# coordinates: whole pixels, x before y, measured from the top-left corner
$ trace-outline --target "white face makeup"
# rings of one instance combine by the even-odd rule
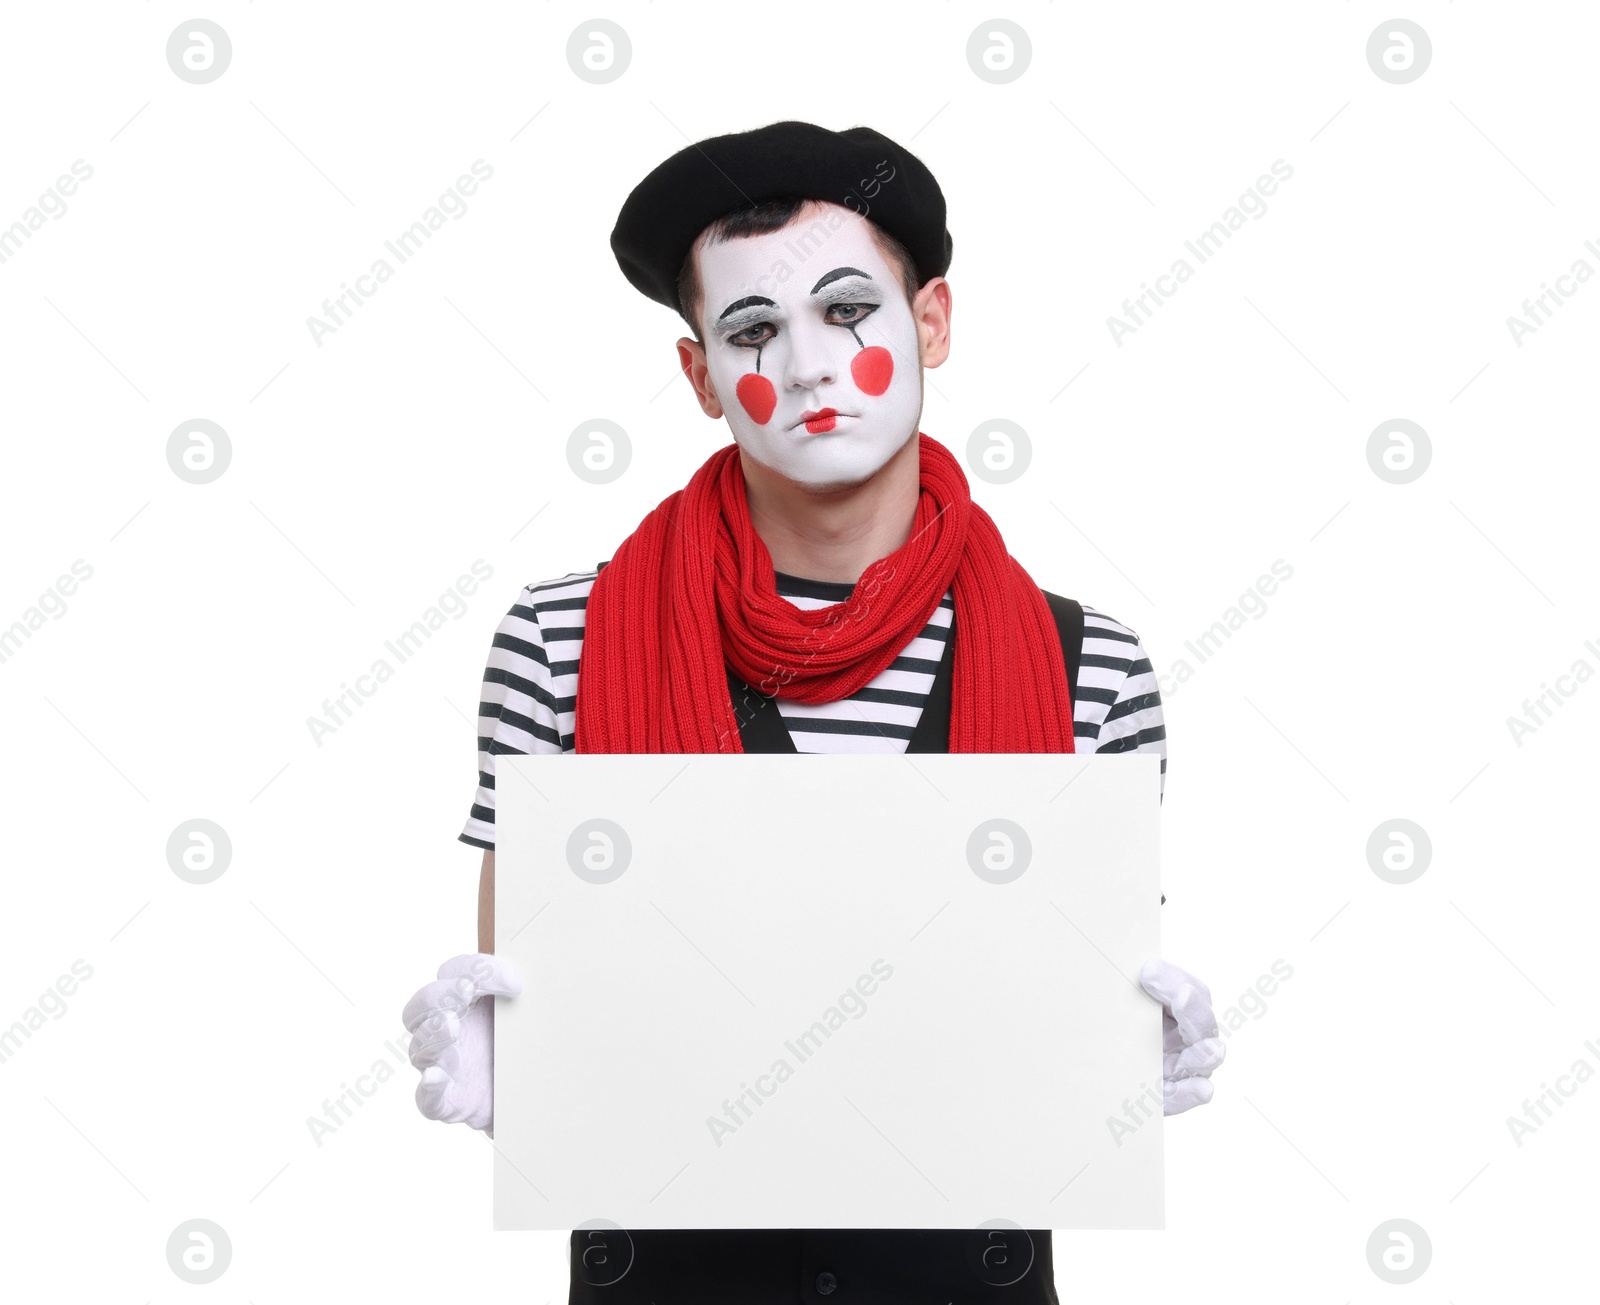
[[[707,367],[738,444],[758,462],[799,483],[817,487],[856,485],[876,474],[916,431],[922,403],[917,331],[899,276],[880,253],[866,220],[850,210],[832,204],[808,207],[796,221],[776,232],[703,246],[698,253]]]

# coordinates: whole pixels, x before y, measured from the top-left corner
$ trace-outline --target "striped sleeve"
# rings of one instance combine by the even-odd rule
[[[1074,725],[1075,737],[1084,741],[1083,750],[1101,753],[1141,751],[1159,755],[1163,796],[1167,766],[1166,737],[1161,700],[1152,664],[1135,631],[1085,604],[1084,639]]]
[[[479,780],[473,803],[459,840],[490,851],[495,847],[495,811],[496,757],[509,754],[555,754],[571,750],[570,736],[573,720],[572,692],[577,670],[575,655],[570,666],[557,659],[566,653],[563,643],[574,634],[581,643],[582,603],[594,575],[591,571],[525,587],[494,633],[481,687],[478,734]],[[567,630],[574,604],[577,608],[576,631]]]

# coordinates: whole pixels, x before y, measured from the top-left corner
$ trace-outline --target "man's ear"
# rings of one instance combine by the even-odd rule
[[[702,409],[710,417],[715,419],[723,417],[723,409],[710,378],[703,345],[689,337],[681,337],[676,343],[681,369],[691,384]]]
[[[948,357],[950,346],[952,299],[949,283],[942,277],[934,277],[921,287],[912,302],[912,314],[918,330],[920,362],[923,367],[932,368],[941,365]]]

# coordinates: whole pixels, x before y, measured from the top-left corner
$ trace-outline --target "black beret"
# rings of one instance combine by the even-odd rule
[[[627,280],[648,297],[676,310],[678,273],[697,236],[712,222],[732,212],[781,196],[831,201],[861,214],[898,240],[911,255],[921,284],[948,271],[952,249],[943,194],[931,171],[910,151],[875,130],[861,126],[835,132],[808,122],[783,121],[748,131],[714,137],[683,148],[655,168],[627,197],[611,236],[611,247]]]

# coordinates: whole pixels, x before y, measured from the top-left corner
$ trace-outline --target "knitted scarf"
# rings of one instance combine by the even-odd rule
[[[993,518],[972,501],[966,475],[947,448],[920,432],[920,494],[910,538],[866,569],[846,601],[807,611],[777,594],[771,554],[752,526],[737,444],[721,447],[677,490],[650,512],[600,572],[587,601],[576,706],[575,747],[578,753],[737,753],[743,751],[724,666],[729,666],[758,693],[808,703],[830,702],[852,695],[882,672],[923,628],[953,585],[954,633],[949,748],[951,752],[1073,752],[1071,703],[1059,635],[1044,594],[1006,549]]]

